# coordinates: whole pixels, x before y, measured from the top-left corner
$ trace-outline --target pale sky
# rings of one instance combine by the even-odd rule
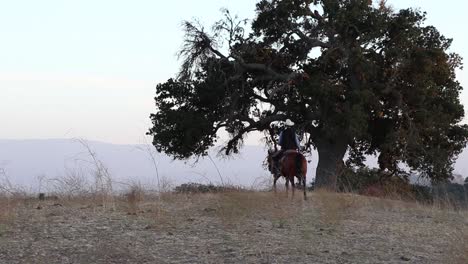
[[[243,18],[253,18],[256,0],[201,0],[197,1],[181,0],[164,1],[150,0],[41,0],[0,0],[0,139],[65,138],[77,137],[114,143],[125,144],[142,143],[145,133],[150,126],[149,114],[155,110],[153,100],[156,84],[175,76],[178,70],[177,52],[181,45],[183,33],[181,29],[181,21],[197,18],[208,27],[220,17],[220,8],[226,7]],[[463,0],[442,1],[434,0],[388,0],[395,8],[418,7],[428,12],[428,24],[434,25],[447,37],[454,38],[452,49],[468,60],[468,37],[466,33],[468,2]],[[458,79],[468,90],[468,74],[466,69],[458,73]],[[468,105],[468,92],[463,92],[462,97],[463,104]],[[255,144],[256,140],[253,136],[246,144]]]

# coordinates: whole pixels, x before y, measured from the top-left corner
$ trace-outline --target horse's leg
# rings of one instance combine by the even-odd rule
[[[287,196],[289,196],[289,179],[286,175],[285,177],[285,183]]]
[[[301,179],[302,177],[303,188],[303,192],[304,200],[307,200],[306,193],[306,176],[304,175],[302,175]]]
[[[278,175],[274,175],[274,179],[273,186],[275,194],[277,190],[276,188],[276,185],[277,181],[280,176]]]
[[[294,197],[295,191],[295,183],[294,176],[291,176],[290,178],[292,189],[292,195],[291,199],[295,198]]]

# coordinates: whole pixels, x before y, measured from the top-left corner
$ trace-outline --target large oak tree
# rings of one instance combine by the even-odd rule
[[[426,14],[415,9],[392,10],[383,1],[374,4],[368,0],[262,0],[256,6],[256,18],[252,21],[238,20],[224,10],[224,18],[208,31],[196,23],[184,22],[185,40],[180,53],[183,63],[178,77],[156,86],[156,112],[150,116],[154,125],[148,133],[154,136],[155,148],[177,158],[204,155],[217,139],[217,132],[222,128],[232,136],[225,146],[225,153],[237,152],[247,134],[253,131],[271,131],[271,124],[288,118],[294,121],[300,131],[307,135],[304,145],[318,150],[319,159],[316,175],[316,186],[334,189],[339,168],[348,150],[350,164],[362,165],[365,155],[379,154],[379,166],[382,171],[395,171],[402,162],[433,180],[446,179],[451,176],[454,159],[465,146],[468,135],[468,127],[460,124],[465,112],[459,100],[459,94],[462,88],[456,80],[455,71],[461,67],[461,57],[448,51],[452,40],[441,35],[437,29],[424,23]]]

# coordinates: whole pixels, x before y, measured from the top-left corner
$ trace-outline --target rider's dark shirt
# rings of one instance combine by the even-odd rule
[[[279,143],[283,150],[287,150],[291,149],[294,150],[299,149],[298,141],[295,133],[293,129],[291,128],[287,128],[281,133]]]

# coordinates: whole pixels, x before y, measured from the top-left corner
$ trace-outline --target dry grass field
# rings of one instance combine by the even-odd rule
[[[0,263],[10,264],[19,263],[468,263],[468,222],[467,213],[434,206],[421,205],[416,203],[346,194],[319,192],[308,193],[309,199],[305,202],[297,192],[295,198],[287,197],[285,192],[228,191],[219,193],[189,194],[164,193],[160,196],[149,195],[136,188],[121,196],[91,196],[54,199],[42,201],[30,198],[4,197],[0,199]]]

